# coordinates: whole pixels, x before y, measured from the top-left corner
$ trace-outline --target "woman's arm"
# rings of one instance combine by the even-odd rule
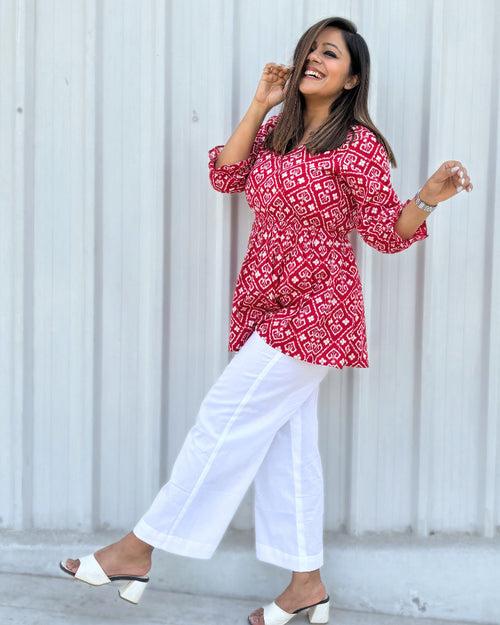
[[[418,207],[413,198],[404,207],[394,227],[397,234],[406,240],[411,238],[426,219],[430,213]],[[424,196],[420,192],[420,196],[423,201],[429,204],[434,204]]]
[[[384,146],[370,129],[360,125],[356,130],[355,140],[342,150],[336,164],[337,172],[347,185],[349,191],[353,223],[355,228],[366,243],[378,251],[385,253],[395,253],[403,251],[418,241],[428,237],[425,218],[427,214],[419,209],[413,201],[408,200],[403,204],[392,185],[390,163]],[[427,195],[422,195],[423,201],[429,201]]]
[[[218,156],[215,164],[216,168],[223,165],[232,164],[245,160],[250,156],[258,131],[262,124],[265,117],[270,110],[284,99],[286,84],[293,68],[274,63],[267,63],[264,68],[251,104],[246,113]]]
[[[239,161],[227,163],[221,163],[216,167],[217,158],[225,149],[225,145],[218,145],[210,149],[208,153],[209,159],[208,163],[209,173],[209,179],[211,184],[215,190],[224,193],[239,193],[244,191],[248,177],[263,147],[263,144],[268,134],[275,125],[280,115],[274,115],[262,124],[257,131],[256,135],[248,156]]]
[[[250,154],[256,138],[257,133],[269,109],[263,105],[253,100],[250,106],[244,116],[218,156],[215,165],[218,168],[223,165],[233,164],[247,159]]]
[[[268,112],[277,104],[283,100],[286,87],[287,78],[291,70],[280,65],[268,63],[265,67],[252,102],[238,126],[225,145],[218,145],[209,150],[209,179],[214,189],[223,193],[238,193],[244,191],[247,178],[261,150],[268,133],[277,122],[279,115],[271,116],[265,123],[263,121]]]
[[[426,203],[431,205],[435,205],[457,194],[465,188],[467,192],[471,191],[473,187],[471,183],[466,169],[460,161],[445,161],[429,179],[425,184],[419,194],[421,199]],[[395,229],[400,236],[404,239],[411,238],[430,213],[419,208],[413,199],[405,205],[398,220],[395,225]]]

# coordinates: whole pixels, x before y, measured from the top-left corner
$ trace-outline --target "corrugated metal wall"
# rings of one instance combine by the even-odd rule
[[[249,104],[265,62],[289,63],[297,38],[313,21],[334,14],[353,19],[369,45],[372,59],[371,116],[394,148],[399,165],[391,177],[401,199],[409,198],[445,159],[460,159],[467,167],[475,188],[448,201],[428,218],[429,238],[401,254],[382,255],[353,235],[367,309],[370,369],[332,369],[320,392],[320,432],[326,491],[326,528],[357,534],[367,531],[470,532],[492,537],[500,528],[500,241],[498,160],[499,8],[496,0],[400,2],[367,0],[351,2],[225,1],[4,0],[0,5],[2,96],[0,100],[1,199],[0,442],[0,528],[131,528],[164,482],[205,393],[231,357],[227,350],[229,302],[252,220],[244,196],[219,195],[208,184],[207,149],[226,140]],[[237,528],[251,527],[253,492],[250,488],[232,523]]]

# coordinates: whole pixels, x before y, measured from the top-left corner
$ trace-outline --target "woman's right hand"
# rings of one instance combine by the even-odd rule
[[[269,110],[284,100],[286,92],[287,84],[293,68],[274,63],[266,63],[253,100],[260,105],[265,107]]]

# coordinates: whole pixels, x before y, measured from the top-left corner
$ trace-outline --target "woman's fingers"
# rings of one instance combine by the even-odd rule
[[[448,164],[450,172],[454,174],[453,178],[454,182],[457,192],[461,192],[464,188],[468,193],[474,188],[470,181],[470,177],[468,176],[467,169],[458,161],[454,161]]]
[[[267,77],[279,79],[287,78],[289,76],[291,69],[281,64],[271,63],[267,63],[264,68],[264,72],[267,76]]]

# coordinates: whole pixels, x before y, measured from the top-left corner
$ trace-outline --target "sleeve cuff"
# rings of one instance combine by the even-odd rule
[[[429,236],[427,228],[427,220],[425,220],[417,229],[415,233],[410,238],[406,239],[402,238],[395,230],[394,235],[399,239],[402,244],[408,247],[417,241],[425,239]],[[408,199],[402,206],[401,211],[400,211],[396,220],[399,219],[399,216],[404,208],[412,200]]]
[[[216,161],[220,153],[225,146],[223,145],[217,145],[209,150],[209,177],[214,189],[223,192],[241,192],[245,187],[246,179],[252,168],[253,160],[251,153],[246,159],[230,164],[226,164],[216,167]]]

